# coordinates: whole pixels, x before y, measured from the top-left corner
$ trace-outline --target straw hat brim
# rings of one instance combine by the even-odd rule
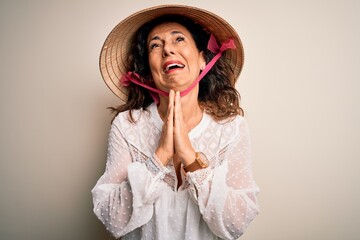
[[[131,45],[131,40],[136,31],[143,25],[148,22],[163,15],[175,14],[184,16],[191,19],[202,26],[215,36],[219,44],[231,38],[235,41],[236,50],[228,50],[223,53],[232,65],[236,81],[241,72],[244,60],[244,55],[242,43],[237,33],[230,24],[220,17],[208,11],[196,7],[181,5],[163,5],[145,9],[135,13],[126,18],[117,25],[110,33],[106,39],[101,50],[99,62],[101,74],[105,82],[114,94],[124,101],[127,101],[127,89],[120,82],[121,76],[127,72],[126,66],[127,52]]]

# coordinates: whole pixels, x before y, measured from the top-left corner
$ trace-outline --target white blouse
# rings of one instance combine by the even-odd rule
[[[201,152],[202,158],[210,166],[193,172],[183,173],[181,186],[177,188],[177,177],[171,160],[167,166],[163,166],[156,157],[154,153],[160,138],[163,123],[158,113],[156,105],[149,105],[149,112],[141,110],[133,111],[133,117],[138,120],[134,123],[128,122],[128,112],[121,113],[114,119],[109,136],[107,162],[105,172],[100,178],[92,190],[94,207],[94,212],[112,234],[117,238],[138,240],[163,239],[181,240],[188,239],[235,239],[239,237],[259,211],[256,198],[259,189],[254,181],[251,168],[251,153],[248,128],[245,119],[239,116],[230,121],[220,123],[213,120],[208,114],[204,113],[201,121],[188,135],[196,152]]]

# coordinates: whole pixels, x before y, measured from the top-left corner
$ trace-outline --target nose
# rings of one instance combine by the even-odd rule
[[[171,44],[165,44],[163,48],[163,57],[169,56],[174,54],[174,51]]]

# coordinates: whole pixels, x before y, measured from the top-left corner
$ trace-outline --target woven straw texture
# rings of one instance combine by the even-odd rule
[[[124,101],[127,99],[127,92],[126,88],[122,86],[119,80],[123,74],[127,72],[125,68],[126,62],[126,54],[131,44],[131,40],[136,31],[145,23],[163,15],[172,14],[185,16],[193,20],[205,28],[215,36],[219,44],[233,37],[236,46],[236,50],[229,50],[224,53],[225,57],[229,59],[234,70],[235,80],[239,77],[244,61],[243,47],[240,39],[236,31],[232,28],[230,24],[220,17],[208,11],[193,7],[181,5],[162,5],[142,10],[131,15],[119,23],[110,33],[106,39],[101,50],[100,57],[100,71],[105,82],[114,94]]]

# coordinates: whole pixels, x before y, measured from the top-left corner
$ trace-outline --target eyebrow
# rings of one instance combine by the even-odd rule
[[[180,31],[175,31],[177,30],[173,31],[169,34],[173,35],[180,34],[184,35],[184,33]],[[155,36],[148,41],[151,42],[153,40],[160,40],[160,37],[159,36]]]

